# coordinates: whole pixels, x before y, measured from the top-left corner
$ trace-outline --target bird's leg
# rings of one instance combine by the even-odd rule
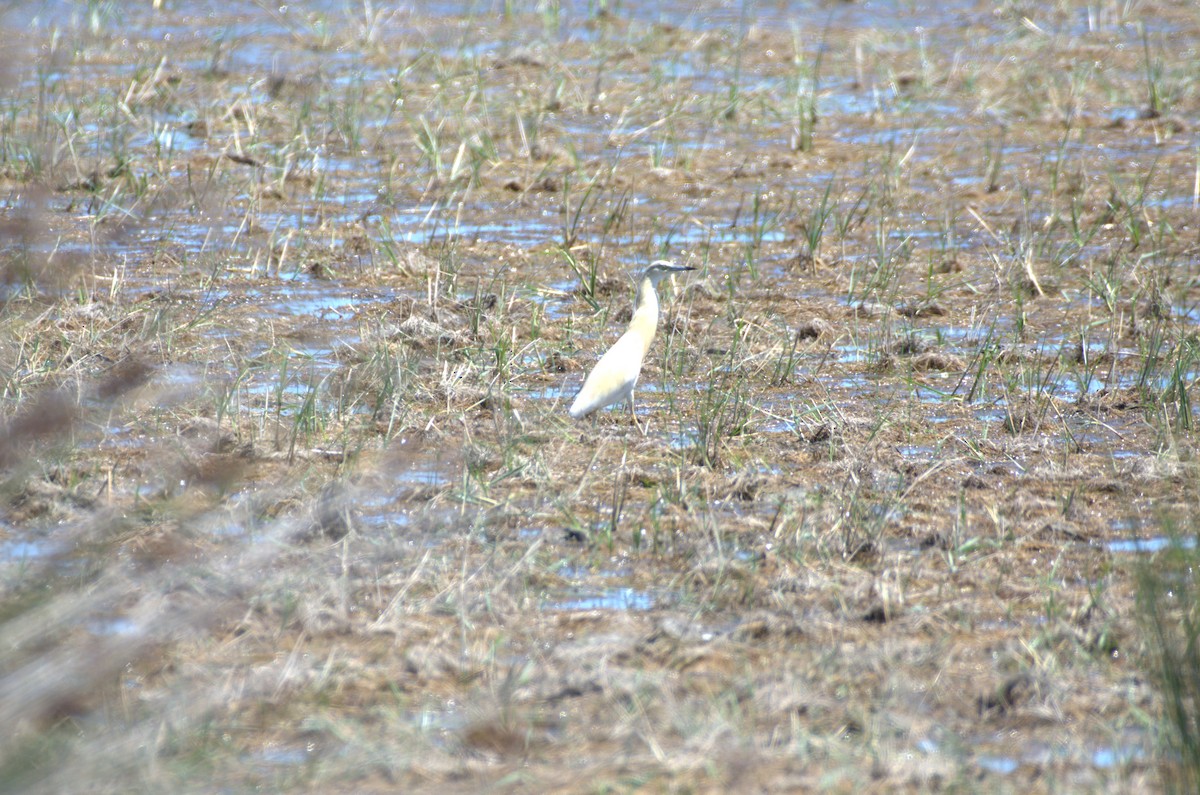
[[[631,390],[629,398],[629,404],[631,416],[635,425],[639,430],[643,436],[647,436],[647,429],[641,425],[637,417],[634,404],[634,396],[632,390]]]

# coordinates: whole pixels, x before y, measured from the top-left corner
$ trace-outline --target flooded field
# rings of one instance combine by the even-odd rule
[[[627,3],[620,0],[252,3],[25,3],[5,11],[0,90],[0,788],[6,791],[683,792],[1097,792],[1194,791],[1200,774],[1196,400],[1200,360],[1200,16],[1191,2],[946,3],[854,2]],[[566,412],[585,375],[628,322],[637,272],[662,257],[697,269],[661,286],[662,317],[636,393],[644,436],[620,405],[577,423]]]

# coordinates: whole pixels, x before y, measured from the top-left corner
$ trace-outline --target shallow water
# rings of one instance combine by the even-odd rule
[[[1113,723],[1142,726],[1153,698],[1139,655],[1132,567],[1195,549],[1191,533],[1175,541],[1158,509],[1188,509],[1197,367],[1188,342],[1196,318],[1193,186],[1193,97],[1186,50],[1197,36],[1168,6],[1015,10],[967,1],[930,10],[912,2],[363,3],[303,4],[28,4],[9,10],[26,56],[0,94],[0,234],[33,268],[0,288],[7,327],[22,332],[0,348],[7,423],[47,389],[78,395],[83,418],[63,430],[27,423],[28,466],[5,476],[0,562],[16,588],[102,511],[113,511],[75,580],[36,585],[88,600],[93,573],[136,584],[75,633],[95,645],[137,637],[122,611],[138,599],[235,605],[228,616],[194,621],[199,642],[169,643],[115,673],[146,675],[121,719],[46,713],[113,757],[128,736],[137,781],[170,779],[199,758],[232,790],[300,785],[554,789],[566,768],[620,790],[632,769],[650,789],[785,788],[803,780],[845,790],[914,786],[892,733],[939,727],[915,746],[952,780],[1015,788],[1140,786],[1154,763],[1141,734],[1113,735]],[[665,314],[638,388],[643,437],[616,408],[593,424],[568,422],[563,409],[597,354],[619,333],[634,291],[628,275],[661,256],[700,268],[661,297]],[[1047,689],[984,715],[978,705],[1016,670],[1040,676]],[[116,364],[138,357],[154,370],[145,387],[104,381]],[[38,664],[20,644],[4,650],[5,671]],[[1144,114],[1149,80],[1164,91],[1165,115]],[[600,277],[594,305],[577,290],[590,268]],[[1122,639],[1118,654],[1090,646],[1092,634]],[[497,728],[481,747],[468,724]],[[397,333],[410,314],[427,335]],[[1029,744],[1007,744],[1014,724]]]

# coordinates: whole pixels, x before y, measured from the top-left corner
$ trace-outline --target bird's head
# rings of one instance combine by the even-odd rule
[[[649,265],[642,275],[642,279],[650,279],[655,289],[663,279],[678,273],[696,270],[693,266],[678,265],[668,260],[656,260]]]

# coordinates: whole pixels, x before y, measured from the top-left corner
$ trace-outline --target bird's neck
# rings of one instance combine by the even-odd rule
[[[652,279],[644,278],[639,285],[634,309],[629,328],[638,333],[644,343],[644,347],[648,350],[655,334],[659,311],[658,301]]]

